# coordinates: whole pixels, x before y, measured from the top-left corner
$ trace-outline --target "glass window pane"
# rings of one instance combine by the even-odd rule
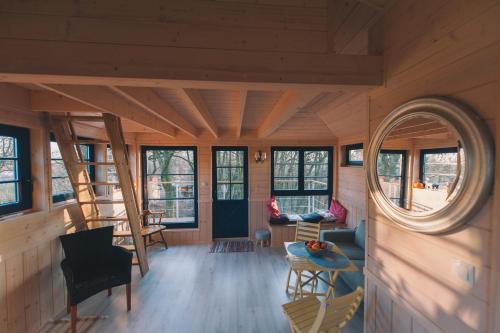
[[[52,176],[53,178],[58,177],[68,177],[68,175],[66,169],[62,160],[51,160],[51,166]]]
[[[0,160],[0,181],[2,181],[17,180],[17,164],[18,164],[17,160]]]
[[[53,195],[68,193],[73,193],[73,191],[69,178],[55,178],[57,179],[52,179],[52,189]]]
[[[244,181],[244,177],[243,172],[244,174],[244,169],[242,168],[231,168],[231,182],[235,183],[236,182],[242,182]]]
[[[16,183],[3,183],[1,184],[0,185],[0,205],[9,204],[15,203],[18,202],[18,194],[17,196],[18,190],[18,184]]]
[[[189,200],[148,200],[147,206],[149,210],[159,211],[163,211],[164,213],[162,220],[162,222],[167,223],[193,223],[195,220],[195,199]]]
[[[147,183],[148,199],[164,199],[187,198],[194,198],[194,176],[190,175],[185,176],[183,175],[152,175],[147,177]]]
[[[447,189],[449,185],[453,183],[456,177],[457,171],[457,152],[450,152],[448,153],[428,153],[424,154],[424,168],[423,183],[427,185],[438,185],[438,190],[443,190]]]
[[[274,189],[277,190],[298,190],[298,179],[296,178],[274,178]]]
[[[242,184],[232,184],[231,187],[231,199],[234,200],[243,200],[244,198],[244,185]]]
[[[320,210],[324,210],[328,209],[329,199],[328,201],[329,196],[278,196],[276,197],[278,204],[278,206],[281,212],[287,214],[305,214],[316,211]]]
[[[306,178],[304,182],[304,186],[306,190],[324,190],[328,189],[328,178]]]
[[[399,153],[379,153],[377,163],[377,171],[379,176],[401,176],[402,172],[403,155]]]
[[[297,164],[282,164],[284,163],[276,164],[275,162],[274,169],[274,176],[277,177],[298,177],[298,175],[299,165]]]
[[[304,176],[307,177],[328,177],[328,164],[306,164],[304,167]]]
[[[0,158],[13,158],[17,157],[17,150],[16,148],[17,142],[16,138],[7,136],[0,136]]]
[[[220,200],[229,200],[230,198],[230,185],[228,184],[217,184],[217,199]]]
[[[328,151],[305,151],[304,154],[304,163],[306,164],[327,163],[328,163]]]
[[[353,149],[349,150],[348,158],[350,162],[363,162],[363,149]]]
[[[149,150],[146,155],[147,159],[147,174],[194,174],[194,158],[193,151],[186,151],[178,150],[180,151],[168,150]]]

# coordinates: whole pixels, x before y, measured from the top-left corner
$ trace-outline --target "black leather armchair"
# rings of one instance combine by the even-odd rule
[[[131,306],[130,287],[131,279],[132,253],[120,247],[112,245],[113,226],[101,228],[59,236],[63,247],[66,258],[60,263],[65,277],[68,291],[68,312],[71,312],[71,331],[76,333],[76,328],[77,304],[103,290],[108,290],[108,295],[111,295],[111,288],[125,284],[127,296],[127,311],[130,311]]]

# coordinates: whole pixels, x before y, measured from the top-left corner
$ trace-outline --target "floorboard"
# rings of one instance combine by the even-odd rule
[[[150,251],[150,272],[141,280],[138,269],[134,267],[132,293],[132,312],[126,313],[125,287],[114,288],[111,298],[104,291],[79,305],[78,315],[85,319],[78,322],[78,332],[98,333],[137,332],[143,333],[154,332],[289,332],[288,323],[280,306],[290,300],[283,290],[287,272],[287,265],[284,259],[284,251],[273,249],[256,247],[256,252],[238,253],[209,253],[210,245],[200,246],[174,246],[167,249],[155,248]],[[363,333],[363,316],[361,308],[342,333]],[[47,324],[41,332],[67,332],[69,327],[68,318],[64,316],[62,320]],[[347,292],[346,287],[339,282],[338,295]]]

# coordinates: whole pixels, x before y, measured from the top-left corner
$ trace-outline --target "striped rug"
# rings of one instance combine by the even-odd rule
[[[242,252],[254,252],[254,242],[247,240],[215,240],[209,252],[210,253],[221,253]]]

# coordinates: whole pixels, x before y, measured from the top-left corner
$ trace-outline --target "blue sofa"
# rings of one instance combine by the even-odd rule
[[[358,286],[364,288],[364,279],[363,268],[365,264],[365,222],[363,219],[358,226],[354,229],[321,230],[320,235],[320,241],[329,241],[335,243],[346,255],[359,270],[355,272],[343,272],[338,275],[352,290],[355,290]]]

